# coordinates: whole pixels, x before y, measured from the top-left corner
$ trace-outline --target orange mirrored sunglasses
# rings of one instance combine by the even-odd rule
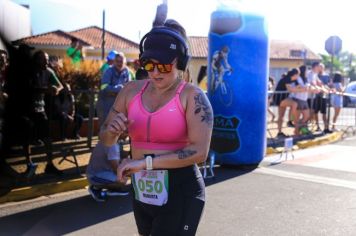
[[[161,73],[170,73],[172,71],[173,65],[174,64],[169,64],[157,63],[150,61],[148,61],[143,63],[143,68],[148,72],[153,72],[155,67],[157,67],[158,71]]]

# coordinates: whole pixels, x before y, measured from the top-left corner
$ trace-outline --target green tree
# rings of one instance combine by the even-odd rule
[[[344,67],[345,76],[349,77],[350,79],[350,81],[356,81],[356,59],[354,55],[352,53],[345,51],[346,52],[342,52],[340,60]]]
[[[340,53],[339,59],[343,66],[344,70],[346,73],[350,71],[355,65],[355,59],[353,54],[347,51]]]
[[[333,61],[333,71],[339,71],[344,72],[344,66],[341,62],[339,56],[334,56]],[[327,69],[331,69],[332,61],[332,59],[330,55],[322,54],[319,55],[322,57],[322,62],[325,66]]]

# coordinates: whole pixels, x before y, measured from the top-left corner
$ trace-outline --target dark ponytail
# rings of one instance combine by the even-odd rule
[[[291,78],[293,76],[297,74],[299,74],[299,69],[295,68],[294,68],[289,71],[288,72],[286,76],[287,78]]]

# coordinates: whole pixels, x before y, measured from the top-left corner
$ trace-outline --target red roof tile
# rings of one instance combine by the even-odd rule
[[[70,34],[87,42],[92,46],[95,48],[101,48],[102,38],[102,29],[96,26],[93,26],[89,27],[70,32],[69,31]],[[125,38],[106,30],[105,35],[105,48],[109,49],[113,49],[132,48],[138,49],[138,44]]]
[[[69,45],[72,37],[74,37],[81,41],[84,45],[93,47],[97,49],[101,48],[102,29],[96,26],[92,26],[70,32],[66,32],[59,30],[33,36],[21,39],[14,42],[15,44],[24,43],[31,45],[42,45],[65,46]],[[304,59],[299,56],[293,56],[291,53],[292,50],[298,51],[307,50],[307,60],[320,60],[320,57],[308,48],[301,42],[297,41],[275,40],[271,40],[270,45],[270,59]],[[138,44],[134,42],[109,31],[106,31],[105,38],[105,49],[114,49],[118,50],[131,48],[138,51]],[[198,36],[189,36],[189,44],[190,52],[193,58],[207,58],[208,52],[208,37]]]
[[[73,37],[77,38],[80,41],[86,46],[91,46],[95,48],[101,48],[101,42],[102,32],[101,28],[95,26],[92,26],[70,32],[66,32],[59,30],[33,36],[21,39],[14,42],[16,44],[25,43],[31,45],[45,45],[62,46],[66,46],[70,45],[71,39]],[[138,44],[134,42],[113,33],[106,30],[105,37],[105,48],[108,49],[116,49],[116,50],[132,48],[134,49],[138,49]]]
[[[46,45],[61,46],[65,46],[70,44],[72,36],[73,38],[74,36],[69,33],[59,30],[56,31],[54,31],[37,35],[32,36],[24,38],[14,41],[15,44],[25,43],[31,45]],[[76,38],[80,41],[85,45],[88,46],[89,44],[79,38]]]
[[[307,50],[307,58],[305,59],[312,60],[319,60],[322,58],[312,51],[301,42],[297,41],[277,40],[271,40],[270,45],[270,59],[304,59],[301,57],[294,57],[290,54],[292,50],[298,51]],[[190,36],[189,39],[190,52],[193,58],[206,58],[208,54],[208,37],[204,37]]]

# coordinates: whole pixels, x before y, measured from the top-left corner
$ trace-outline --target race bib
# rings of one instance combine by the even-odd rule
[[[143,170],[132,175],[132,183],[134,188],[136,200],[148,204],[152,205],[161,206],[167,203],[168,199],[168,170]]]

